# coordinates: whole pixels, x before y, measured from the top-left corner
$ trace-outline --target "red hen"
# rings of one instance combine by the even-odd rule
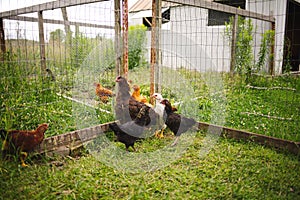
[[[44,124],[39,125],[37,129],[35,130],[30,131],[26,130],[10,130],[8,131],[4,130],[0,130],[0,134],[2,139],[3,139],[2,150],[4,154],[16,152],[20,154],[21,164],[24,167],[26,167],[25,160],[27,156],[27,153],[33,151],[36,146],[37,146],[43,141],[45,132],[48,128],[48,124],[44,123]]]

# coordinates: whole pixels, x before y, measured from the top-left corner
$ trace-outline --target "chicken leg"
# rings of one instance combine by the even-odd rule
[[[179,136],[176,136],[175,140],[172,144],[171,146],[175,146],[177,143],[179,139]]]
[[[26,152],[20,152],[20,156],[21,164],[22,167],[26,167],[29,165],[25,164],[25,160],[28,155]]]

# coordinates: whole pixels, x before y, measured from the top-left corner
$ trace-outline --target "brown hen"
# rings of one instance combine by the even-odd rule
[[[140,93],[140,86],[136,85],[133,85],[132,89],[133,87],[133,90],[132,97],[136,100],[143,103],[148,103],[148,99],[147,101],[146,97],[142,96]]]
[[[103,103],[107,103],[108,102],[108,98],[113,96],[113,92],[110,90],[106,88],[102,87],[103,86],[99,83],[94,83],[94,86],[96,86],[95,92],[96,94],[100,99]]]
[[[2,148],[4,155],[8,153],[16,153],[20,154],[21,164],[24,167],[26,167],[25,160],[29,152],[33,151],[35,147],[36,147],[43,141],[45,132],[48,128],[48,124],[44,123],[40,125],[39,125],[37,129],[35,130],[30,131],[26,130],[10,130],[8,131],[4,130],[0,130],[0,135],[3,141]]]
[[[116,102],[115,111],[117,120],[119,120],[121,124],[123,124],[130,121],[135,120],[140,112],[141,108],[145,106],[148,107],[147,110],[149,109],[149,112],[147,112],[146,116],[141,116],[142,119],[146,121],[145,126],[149,127],[151,126],[155,126],[157,125],[158,115],[152,108],[145,104],[134,99],[130,94],[130,89],[129,85],[127,81],[124,77],[118,76],[116,79],[117,85]]]

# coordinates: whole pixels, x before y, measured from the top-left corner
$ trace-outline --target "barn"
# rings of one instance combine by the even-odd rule
[[[222,11],[210,9],[204,4],[181,5],[171,2],[162,2],[162,21],[161,32],[162,64],[166,66],[187,67],[201,71],[230,71],[232,49],[229,41],[225,36],[226,23],[233,14]],[[237,0],[233,1],[223,0],[209,0],[214,3],[212,8],[218,8],[222,5],[226,5],[253,13],[254,17],[250,17],[253,25],[253,44],[254,63],[256,59],[257,61],[263,33],[273,28],[275,32],[274,57],[273,63],[274,67],[274,73],[279,74],[288,71],[298,71],[300,62],[300,49],[299,45],[300,41],[296,38],[299,24],[295,20],[299,14],[300,4],[300,0],[270,0],[266,1],[248,0]],[[144,1],[138,0],[129,10],[129,21],[131,25],[142,24],[148,27],[148,49],[150,49],[150,34],[152,15],[152,7],[151,0]],[[267,63],[262,70],[264,72],[270,72],[270,63]],[[255,18],[255,15],[259,16],[262,15],[262,18]],[[274,20],[274,27],[272,27],[272,20]],[[148,51],[148,58],[150,58],[150,51]]]

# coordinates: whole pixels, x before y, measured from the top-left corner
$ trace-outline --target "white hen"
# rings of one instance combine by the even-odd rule
[[[163,99],[162,95],[158,93],[154,93],[151,97],[155,98],[155,104],[154,108],[153,108],[155,112],[159,115],[160,119],[159,120],[158,119],[159,123],[158,125],[160,130],[158,130],[155,134],[155,136],[159,138],[163,138],[164,137],[163,134],[165,128],[166,128],[164,116],[165,116],[164,114],[165,110],[164,105],[163,105],[160,103]]]

